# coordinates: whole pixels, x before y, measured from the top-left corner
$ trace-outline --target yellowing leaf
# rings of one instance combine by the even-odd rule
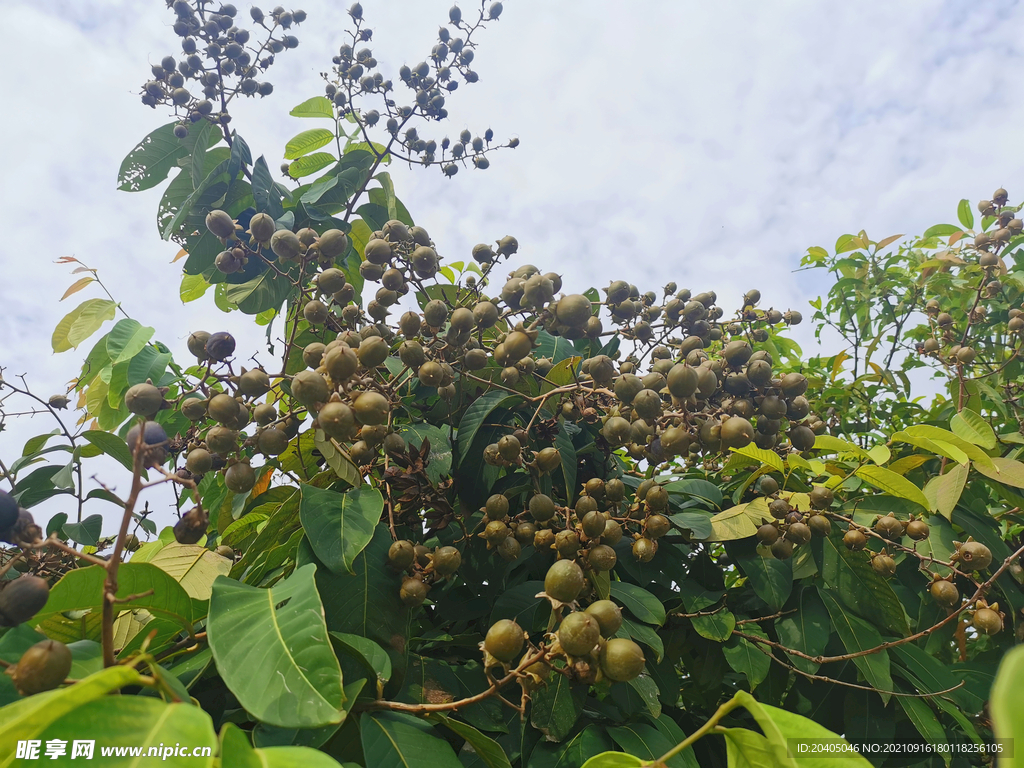
[[[868,455],[873,462],[879,465],[885,464],[891,457],[891,451],[884,445],[877,445],[867,451]]]
[[[915,454],[902,457],[889,465],[889,469],[902,475],[934,459],[936,457],[920,454]]]
[[[80,279],[70,286],[60,299],[62,301],[71,295],[81,290],[91,283],[95,281],[95,278],[91,277],[86,277]]]
[[[901,475],[885,468],[874,466],[863,466],[856,470],[855,475],[871,485],[890,495],[906,499],[918,504],[927,509],[931,507],[926,496],[918,487]]]
[[[54,330],[51,340],[51,345],[54,352],[61,352],[75,348],[95,332],[105,321],[113,319],[116,308],[116,303],[110,300],[102,299],[89,299],[81,304],[62,319]]]
[[[991,459],[993,467],[987,467],[975,462],[975,468],[984,475],[1003,484],[1018,488],[1024,488],[1024,464],[1013,459],[995,457]]]
[[[712,534],[706,541],[727,541],[748,538],[756,533],[757,527],[745,512],[747,504],[740,504],[715,515],[711,518]]]
[[[958,502],[966,483],[969,472],[969,466],[953,464],[945,474],[932,478],[925,487],[924,492],[930,504],[930,508],[935,510],[948,519],[951,519],[952,512]]]
[[[761,463],[771,467],[782,474],[786,470],[782,458],[775,452],[759,448],[752,444],[743,448],[731,450],[735,453],[755,459]]]
[[[953,432],[959,437],[971,443],[986,449],[996,448],[996,436],[992,428],[982,416],[969,408],[965,409],[953,416],[950,424]]]

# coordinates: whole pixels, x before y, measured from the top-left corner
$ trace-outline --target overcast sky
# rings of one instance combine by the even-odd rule
[[[488,171],[462,172],[449,182],[436,172],[392,166],[398,195],[448,259],[466,259],[473,244],[514,233],[522,246],[516,261],[563,273],[566,287],[578,290],[624,277],[647,291],[673,280],[694,290],[716,290],[728,312],[747,289],[760,288],[766,305],[801,310],[829,285],[822,274],[794,272],[807,246],[831,246],[840,234],[865,229],[874,240],[954,219],[959,198],[981,199],[1003,184],[1017,200],[1024,154],[1015,149],[1024,103],[1019,97],[1024,9],[1017,2],[747,2],[507,0],[504,13],[484,34],[474,65],[481,81],[449,98],[450,124],[420,131],[435,137],[492,127],[497,138],[519,136],[520,148],[494,155]],[[169,118],[138,103],[151,64],[181,52],[170,14],[158,0],[5,0],[0,67],[3,238],[0,242],[0,362],[8,376],[28,372],[34,391],[46,395],[62,390],[91,346],[53,356],[49,342],[53,326],[82,299],[103,295],[94,289],[57,301],[76,276],[54,260],[71,254],[95,268],[129,315],[150,326],[184,360],[184,342],[191,330],[231,330],[242,349],[258,349],[262,335],[245,316],[219,313],[210,296],[185,306],[177,299],[181,265],[170,263],[178,247],[159,240],[153,219],[162,188],[132,195],[115,190],[119,162],[138,140]],[[308,0],[298,48],[280,56],[270,75],[275,94],[235,110],[234,127],[276,172],[287,139],[314,123],[287,117],[288,108],[323,91],[318,73],[329,67],[347,21],[346,1]],[[445,0],[363,0],[375,56],[387,74],[426,58],[450,3]],[[0,458],[18,455],[25,439],[51,427],[39,419],[12,424],[0,436]],[[39,508],[42,520],[70,505],[60,497]],[[812,328],[806,322],[797,335],[808,350]],[[114,465],[112,483],[126,485]],[[236,3],[246,22],[248,4]]]

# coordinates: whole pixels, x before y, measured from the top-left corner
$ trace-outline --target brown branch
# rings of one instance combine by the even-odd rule
[[[498,691],[506,685],[520,677],[525,669],[533,664],[546,659],[551,651],[539,650],[534,654],[525,656],[518,666],[503,677],[492,682],[491,686],[482,692],[470,697],[452,702],[435,704],[412,704],[382,700],[371,702],[357,708],[363,710],[383,710],[403,712],[416,715],[434,712],[452,711],[484,700],[492,696],[498,695]],[[515,705],[509,705],[516,709]]]

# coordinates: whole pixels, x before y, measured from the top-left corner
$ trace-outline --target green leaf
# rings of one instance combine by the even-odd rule
[[[4,726],[0,731],[0,768],[6,768],[15,764],[17,741],[22,740],[38,739],[53,723],[69,713],[83,712],[98,699],[129,685],[138,684],[141,676],[134,668],[123,666],[114,666],[91,675],[72,686],[57,689],[21,699],[0,709],[0,721]],[[80,732],[97,733],[97,722]]]
[[[340,665],[330,646],[323,610],[314,580],[315,567],[306,564],[270,589],[257,589],[221,576],[214,582],[207,628],[209,641],[219,673],[242,706],[257,719],[278,727],[312,728],[342,721],[344,698]]]
[[[152,188],[167,178],[170,171],[176,166],[179,159],[189,154],[189,145],[174,136],[173,131],[178,122],[172,122],[158,128],[146,136],[122,161],[118,174],[118,190],[134,192]]]
[[[313,118],[318,117],[334,119],[334,111],[332,102],[324,96],[316,96],[305,101],[293,108],[289,113],[292,116],[303,118]]]
[[[628,754],[617,752],[604,752],[588,759],[582,766],[582,768],[639,768],[643,765],[643,761],[639,758]]]
[[[718,486],[705,480],[695,479],[682,479],[665,484],[665,488],[671,497],[681,497],[679,501],[686,501],[690,497],[696,497],[707,501],[713,506],[720,507],[723,502],[724,498]]]
[[[712,536],[708,537],[706,541],[728,541],[748,538],[756,534],[757,526],[753,520],[746,513],[747,504],[741,504],[730,508],[711,517],[710,521],[712,528]]]
[[[323,128],[315,128],[301,132],[286,143],[284,157],[288,160],[294,160],[303,156],[332,142],[336,138],[333,132]]]
[[[832,588],[846,606],[864,618],[874,622],[889,633],[905,637],[911,633],[903,606],[888,580],[873,570],[868,553],[851,551],[842,543],[842,532],[835,526],[829,536],[822,538],[822,577],[825,583]]]
[[[1018,488],[1024,488],[1024,464],[1018,461],[1006,458],[996,457],[991,459],[994,469],[976,462],[973,467],[987,477],[1005,485]]]
[[[457,435],[458,439],[459,461],[462,462],[469,453],[475,436],[486,419],[495,409],[507,403],[520,399],[517,395],[510,395],[503,391],[493,391],[484,394],[473,401],[464,413],[460,422]]]
[[[744,675],[747,678],[751,691],[766,678],[770,670],[771,660],[769,656],[748,639],[734,635],[721,647],[727,662],[733,670]],[[744,631],[749,634],[756,635],[767,639],[767,635],[756,625],[745,625]]]
[[[370,678],[381,683],[389,681],[392,675],[392,663],[390,658],[379,644],[367,638],[349,633],[331,632],[331,636],[336,647],[340,647],[344,652],[360,661],[370,673]]]
[[[383,509],[383,497],[378,490],[370,486],[364,486],[341,493],[301,484],[300,520],[318,559],[333,571],[354,574],[354,563],[356,558],[366,547],[372,538]]]
[[[553,674],[547,685],[539,687],[532,695],[531,724],[552,740],[561,741],[569,734],[581,714],[588,687],[571,681],[562,674]]]
[[[512,768],[507,756],[498,743],[472,726],[439,713],[433,713],[427,716],[428,720],[443,725],[468,742],[482,762],[489,768]]]
[[[804,587],[801,591],[798,599],[796,612],[783,617],[775,622],[775,628],[781,643],[785,646],[812,656],[824,654],[830,634],[830,621],[828,613],[815,588]],[[820,665],[798,656],[787,654],[791,662],[800,669],[811,674],[815,673]]]
[[[968,199],[961,199],[958,204],[957,211],[958,219],[965,229],[972,229],[974,225],[974,218],[973,207]]]
[[[996,436],[992,428],[982,416],[971,409],[966,408],[953,416],[950,423],[952,431],[959,437],[985,449],[992,449],[996,447]]]
[[[621,726],[608,728],[608,733],[618,746],[633,756],[646,760],[656,760],[676,746],[654,726],[644,723],[634,723]],[[683,755],[679,754],[670,759],[665,765],[675,768],[683,768],[688,764]]]
[[[1024,764],[1024,750],[1019,749],[1024,737],[1024,709],[1020,705],[1020,693],[1024,686],[1024,647],[1019,646],[1007,652],[1001,661],[991,693],[990,707],[994,735],[1001,740],[1011,739],[1016,741],[1016,750],[1012,759],[1004,757],[999,759],[1000,768],[1022,768]]]
[[[792,761],[780,761],[770,742],[763,736],[753,731],[740,728],[727,728],[718,732],[725,737],[727,765],[731,768],[776,768],[781,765],[789,768],[793,765]]]
[[[375,768],[464,768],[447,741],[433,735],[431,728],[417,718],[400,713],[371,711],[362,714],[359,720],[359,728],[366,764]]]
[[[918,698],[905,696],[896,698],[898,702],[910,721],[914,724],[918,732],[927,743],[935,745],[944,745],[948,743],[945,732],[935,713],[924,701]],[[946,765],[950,764],[950,751],[945,750],[940,753]]]
[[[313,442],[316,449],[320,451],[328,465],[338,477],[354,488],[362,484],[362,478],[359,469],[343,451],[338,443],[332,438],[328,438],[322,430],[316,428],[313,432]]]
[[[883,643],[881,636],[876,628],[843,607],[830,591],[819,588],[819,593],[828,611],[836,631],[848,652],[856,652],[876,648]],[[885,693],[893,690],[888,651],[884,651],[856,657],[852,660],[871,685],[878,690],[883,702],[888,702],[890,695]]]
[[[218,576],[227,576],[231,569],[232,563],[230,559],[223,557],[204,547],[181,544],[172,540],[152,556],[148,562],[164,571],[178,582],[191,598],[201,601],[208,601],[212,593],[212,585]]]
[[[707,639],[722,642],[728,640],[736,626],[736,619],[733,613],[726,608],[706,615],[692,617],[691,622],[698,634]]]
[[[396,642],[402,642],[408,637],[410,609],[402,603],[400,596],[401,576],[384,565],[392,540],[387,524],[377,525],[370,543],[356,559],[353,566],[354,574],[335,573],[325,567],[317,569],[317,585],[323,600],[328,628],[332,631],[351,633],[372,639],[386,648],[394,648]],[[307,541],[308,552],[315,557]]]
[[[65,316],[57,325],[52,335],[51,346],[55,354],[77,347],[97,330],[107,321],[113,319],[117,306],[115,302],[107,299],[88,299]]]
[[[855,475],[864,480],[871,485],[890,495],[906,499],[918,504],[927,509],[929,505],[928,499],[916,485],[902,476],[890,470],[876,466],[862,466],[855,471]]]
[[[566,489],[566,495],[569,505],[573,502],[577,493],[576,482],[578,461],[576,451],[571,437],[566,430],[564,420],[560,420],[558,424],[558,430],[555,435],[555,447],[559,452],[560,466]]]
[[[122,756],[101,756],[101,748],[138,747],[144,757],[152,748],[157,756],[145,759],[167,766],[212,766],[217,742],[210,715],[191,703],[166,703],[158,698],[133,696],[113,696],[90,702],[68,713],[51,724],[39,737],[44,744],[51,739],[68,740],[69,734],[95,737],[94,759],[98,759],[104,766],[138,766],[141,758],[126,754]],[[188,745],[187,754],[174,755],[176,745]],[[208,750],[204,757],[192,756],[192,749]],[[67,764],[76,765],[78,760],[70,760],[71,746],[69,742]]]
[[[190,629],[195,617],[192,601],[182,587],[170,576],[151,564],[127,562],[119,568],[117,598],[135,597],[131,600],[117,605],[120,611],[144,609],[158,617],[166,619],[181,627]],[[58,634],[79,639],[76,622],[61,615],[73,611],[89,611],[98,615],[103,607],[103,586],[106,576],[106,570],[99,564],[68,571],[51,589],[46,604],[31,622],[56,640]]]
[[[963,230],[955,225],[947,224],[938,224],[929,228],[923,233],[922,238],[927,239],[934,237],[943,237],[962,232]]]
[[[781,457],[776,452],[758,448],[752,444],[742,448],[737,449],[735,448],[731,449],[734,453],[752,458],[764,465],[770,466],[773,469],[781,473],[785,473],[785,466]]]
[[[269,309],[276,309],[280,307],[290,293],[292,286],[287,277],[279,276],[274,270],[268,270],[243,283],[235,284],[218,284],[218,290],[221,285],[226,285],[225,292],[226,299],[245,314],[256,315]]]
[[[930,508],[937,511],[947,519],[951,519],[951,515],[963,492],[970,470],[970,465],[951,464],[944,474],[932,477],[924,488],[924,492],[930,503]]]
[[[132,456],[125,440],[116,435],[100,430],[88,430],[81,435],[85,440],[99,448],[102,452],[116,460],[129,471],[133,471],[133,461]]]
[[[184,273],[179,290],[179,297],[182,303],[188,303],[196,300],[202,297],[211,286],[203,277],[201,274],[190,275]]]
[[[843,742],[841,737],[812,720],[789,711],[757,702],[751,694],[740,690],[733,698],[751,713],[771,746],[776,760],[781,764],[806,768],[834,768],[836,758],[829,756],[800,755],[798,759],[788,758],[788,741],[792,739],[831,740]],[[852,752],[844,754],[843,761],[850,760],[851,768],[870,768],[870,763],[864,758]]]
[[[867,452],[855,444],[850,442],[830,435],[825,434],[816,436],[815,445],[815,450],[822,451],[840,453],[852,453],[860,456],[867,457]]]
[[[624,616],[621,627],[615,635],[619,637],[628,637],[639,643],[644,644],[654,652],[656,663],[660,663],[664,655],[664,642],[654,629],[642,623],[635,622]]]
[[[125,318],[117,322],[107,335],[106,340],[108,356],[115,365],[131,359],[145,347],[155,332],[154,328],[142,326],[139,322],[129,318]]]
[[[250,745],[249,736],[233,723],[225,723],[221,733],[221,768],[293,768],[298,765],[307,768],[342,768],[337,761],[324,752],[305,746],[272,746],[255,749]]]
[[[739,564],[743,571],[747,576],[753,590],[774,611],[780,611],[788,599],[793,587],[793,574],[792,563],[789,559],[785,561],[756,555],[740,559]]]
[[[929,439],[937,443],[942,442],[951,444],[962,451],[968,458],[979,466],[986,466],[991,468],[993,466],[991,458],[980,448],[947,430],[930,425],[915,425],[906,428],[904,433],[910,436]]]
[[[635,617],[643,622],[660,626],[665,622],[666,614],[664,606],[659,599],[643,588],[626,582],[614,581],[611,585],[611,596],[625,607]]]
[[[100,538],[103,521],[102,515],[98,514],[94,514],[88,516],[79,523],[67,523],[63,526],[63,530],[66,537],[80,545],[89,546],[95,546]]]
[[[304,156],[292,162],[289,166],[289,176],[296,179],[311,175],[336,162],[336,158],[332,154],[324,152],[316,152],[311,154]]]

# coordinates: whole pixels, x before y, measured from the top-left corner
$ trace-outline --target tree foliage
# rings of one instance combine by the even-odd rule
[[[254,367],[228,331],[191,330],[188,361],[175,360],[152,327],[126,315],[114,297],[86,299],[56,326],[53,351],[75,350],[122,314],[92,346],[68,395],[40,398],[24,380],[3,380],[4,403],[30,399],[58,424],[0,465],[12,491],[0,497],[4,550],[0,645],[3,760],[17,740],[94,737],[101,745],[173,742],[210,746],[212,762],[374,766],[481,766],[795,765],[790,738],[913,741],[931,744],[915,761],[950,765],[966,748],[1022,732],[1013,704],[1024,607],[1021,390],[1021,222],[1003,189],[976,207],[961,200],[957,225],[934,226],[918,238],[843,235],[832,250],[809,248],[803,264],[835,275],[829,294],[813,303],[816,332],[831,328],[843,341],[835,355],[807,357],[788,334],[802,313],[775,309],[751,289],[729,315],[715,294],[668,286],[644,293],[626,280],[573,289],[555,272],[515,262],[519,241],[508,234],[451,262],[397,197],[386,166],[395,160],[439,168],[450,179],[462,168],[486,169],[497,145],[492,134],[426,139],[458,85],[474,84],[475,35],[503,12],[495,2],[468,21],[455,6],[427,60],[386,80],[367,45],[373,39],[358,3],[324,90],[289,111],[307,126],[284,146],[280,181],[248,146],[230,119],[233,99],[271,95],[265,76],[276,56],[295,46],[303,11],[251,12],[252,33],[232,7],[178,0],[170,4],[183,53],[155,65],[141,99],[176,114],[132,149],[120,167],[121,190],[163,189],[156,218],[160,236],[181,246],[181,301],[214,300],[233,322],[267,327],[266,363]],[[129,495],[85,488],[83,466],[103,453],[133,473]],[[178,519],[162,531],[144,501],[149,487],[173,486]],[[69,258],[83,276],[64,295],[103,286],[95,269]],[[78,514],[57,513],[41,526],[42,514],[61,497],[74,499]],[[942,386],[925,398],[911,383],[923,368]],[[101,504],[120,509],[120,528],[106,531]]]

